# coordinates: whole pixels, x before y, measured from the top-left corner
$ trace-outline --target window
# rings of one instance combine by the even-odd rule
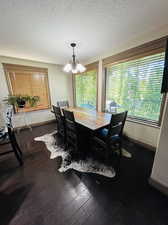
[[[160,115],[160,110],[162,99],[162,95],[160,94],[163,74],[165,52],[154,54],[136,59],[123,62],[106,67],[106,111],[111,112],[120,112],[128,109],[128,115],[133,118],[149,121],[153,122],[158,123]]]
[[[97,70],[90,70],[84,73],[75,75],[75,90],[76,106],[86,108],[92,109],[96,109],[97,93]]]
[[[50,102],[48,86],[48,80],[47,69],[41,68],[37,68],[33,67],[16,65],[10,64],[3,64],[8,83],[10,94],[16,95],[20,95],[39,96],[40,100],[35,107],[31,107],[27,104],[24,110],[25,111],[32,111],[37,110],[46,109],[50,107]]]

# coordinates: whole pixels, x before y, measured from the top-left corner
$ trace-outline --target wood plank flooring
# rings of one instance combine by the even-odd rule
[[[133,155],[133,159],[123,159],[121,175],[119,179],[110,179],[102,177],[96,175],[86,174],[79,175],[73,171],[69,171],[65,173],[59,173],[57,170],[60,164],[60,159],[50,160],[48,151],[43,143],[33,141],[33,138],[51,132],[55,129],[55,123],[49,125],[33,128],[33,131],[25,130],[19,134],[19,140],[24,156],[24,166],[20,168],[15,158],[12,154],[0,158],[0,225],[86,225],[164,225],[168,224],[168,198],[163,195],[148,184],[148,180],[152,166],[154,153],[131,143],[126,142],[125,146]]]

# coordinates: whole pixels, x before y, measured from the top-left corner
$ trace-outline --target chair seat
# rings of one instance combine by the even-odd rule
[[[107,128],[103,128],[105,129],[100,129],[102,130],[98,131],[98,137],[104,140],[105,140],[108,134],[108,129]],[[113,135],[115,136],[111,136],[110,138],[112,142],[116,142],[120,140],[120,136],[118,135]]]
[[[99,132],[99,135],[103,137],[106,137],[108,133],[108,129],[104,128],[105,129],[101,129]]]

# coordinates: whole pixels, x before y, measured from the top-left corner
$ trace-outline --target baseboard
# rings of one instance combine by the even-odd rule
[[[51,119],[53,120],[43,121],[45,122],[34,123],[30,124],[31,127],[34,128],[32,127],[37,127],[49,124],[55,122],[55,119]],[[15,129],[20,129],[25,130],[23,129],[28,129],[28,127],[26,126],[21,126],[19,127],[15,127]]]
[[[149,178],[149,184],[155,188],[157,189],[164,194],[168,196],[168,187],[167,187],[153,179],[154,178]]]
[[[156,151],[156,148],[155,147],[148,144],[144,143],[140,141],[129,137],[125,135],[124,134],[124,138],[125,138],[131,142],[132,142],[145,148],[152,151]]]

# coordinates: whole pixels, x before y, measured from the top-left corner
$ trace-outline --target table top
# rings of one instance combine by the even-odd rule
[[[107,126],[108,125],[109,125],[111,117],[111,114],[100,112],[95,111],[97,110],[92,110],[76,107],[70,107],[65,109],[74,112],[75,121],[79,124],[80,124],[94,131]]]

